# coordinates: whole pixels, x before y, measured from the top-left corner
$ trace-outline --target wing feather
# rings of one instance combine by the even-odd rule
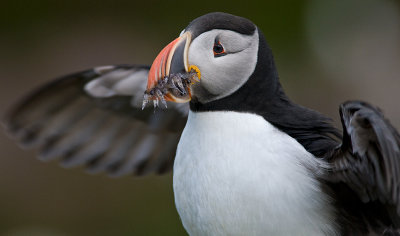
[[[354,101],[341,104],[340,111],[343,127],[343,141],[342,145],[332,152],[327,159],[332,164],[332,169],[328,177],[330,181],[337,183],[343,183],[353,191],[365,205],[361,207],[360,212],[377,212],[373,217],[381,222],[374,225],[385,225],[386,229],[400,229],[400,194],[399,190],[400,184],[400,135],[378,109],[366,103]],[[369,221],[370,227],[375,224]]]
[[[63,167],[74,167],[82,165],[86,165],[88,172],[93,173],[106,172],[113,176],[120,176],[128,174],[142,175],[153,172],[160,173],[169,170],[173,161],[177,144],[185,123],[188,110],[188,104],[168,104],[169,109],[159,109],[155,111],[151,108],[141,109],[142,98],[147,82],[148,66],[130,65],[116,65],[99,67],[69,75],[53,81],[32,92],[13,107],[6,116],[4,123],[9,133],[14,136],[23,147],[30,148],[39,148],[39,159],[46,161],[58,159]]]

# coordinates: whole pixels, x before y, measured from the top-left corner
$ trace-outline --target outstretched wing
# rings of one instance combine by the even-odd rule
[[[385,214],[384,224],[390,223],[392,228],[399,229],[400,225],[400,136],[390,123],[385,119],[380,111],[367,103],[359,102],[348,102],[341,105],[340,111],[343,127],[343,142],[341,146],[336,149],[328,159],[332,166],[332,170],[329,176],[330,180],[339,183],[343,183],[356,193],[361,201],[365,204],[374,204],[385,209],[375,209]],[[372,217],[380,217],[376,215]]]
[[[60,158],[61,165],[65,167],[73,167],[85,164],[90,173],[107,172],[113,176],[118,176],[128,174],[140,175],[152,172],[162,173],[171,169],[175,154],[177,144],[186,121],[188,109],[187,104],[169,104],[168,109],[141,108],[143,96],[147,82],[148,66],[128,65],[116,65],[99,67],[63,77],[41,87],[26,97],[10,110],[5,119],[5,125],[9,132],[25,147],[39,147],[39,158],[46,161]]]

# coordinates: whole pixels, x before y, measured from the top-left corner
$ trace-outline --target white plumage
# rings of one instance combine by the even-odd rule
[[[190,235],[335,235],[334,214],[329,197],[321,191],[319,184],[311,170],[320,168],[321,163],[313,155],[308,152],[294,139],[274,127],[260,116],[253,114],[233,112],[190,112],[188,120],[179,143],[174,168],[174,189],[176,205],[184,226]]]

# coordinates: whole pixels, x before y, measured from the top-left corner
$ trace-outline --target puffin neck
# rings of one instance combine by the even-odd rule
[[[230,111],[250,113],[259,115],[277,128],[294,138],[310,152],[316,156],[323,156],[325,152],[337,146],[337,138],[341,136],[337,129],[332,126],[329,119],[319,113],[291,102],[284,92],[280,84],[272,53],[261,31],[258,28],[259,39],[258,62],[252,75],[244,85],[232,94],[226,97],[213,101],[204,104],[197,101],[190,101],[190,109],[195,112],[218,111]]]

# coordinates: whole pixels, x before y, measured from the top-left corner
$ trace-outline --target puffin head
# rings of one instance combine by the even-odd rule
[[[188,102],[206,104],[229,96],[241,88],[255,73],[259,57],[259,52],[261,45],[266,45],[264,38],[254,23],[245,18],[225,13],[216,12],[207,14],[195,19],[181,32],[180,36],[165,47],[158,55],[153,63],[149,73],[147,90],[152,89],[161,80],[167,76],[178,73],[186,73],[193,69],[196,70],[200,78],[200,82],[194,84],[190,87],[187,96],[177,96],[171,93],[167,93],[164,98],[168,101],[179,102]]]

